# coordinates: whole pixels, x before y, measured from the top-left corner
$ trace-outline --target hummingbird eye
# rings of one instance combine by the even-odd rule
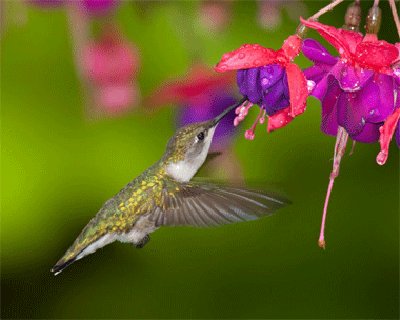
[[[205,138],[204,132],[200,132],[197,136],[197,139],[200,141],[204,140],[204,136]]]

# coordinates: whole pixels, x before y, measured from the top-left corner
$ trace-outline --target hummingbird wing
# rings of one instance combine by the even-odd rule
[[[180,226],[189,225],[199,227],[204,227],[215,226],[243,221],[254,220],[260,217],[273,214],[276,210],[288,204],[288,202],[278,197],[269,195],[267,193],[236,187],[224,186],[208,183],[189,182],[191,183],[177,184],[175,183],[167,184],[163,191],[163,210],[156,210],[154,217],[156,225]]]

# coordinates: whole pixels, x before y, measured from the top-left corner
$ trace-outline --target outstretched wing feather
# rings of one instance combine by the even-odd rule
[[[262,216],[273,214],[276,210],[287,204],[287,202],[278,198],[262,192],[241,188],[222,186],[214,184],[190,182],[192,183],[180,184],[177,192],[175,185],[165,184],[163,200],[165,199],[163,210],[159,211],[155,219],[157,225],[179,226],[188,225],[199,227],[207,227],[257,219]]]

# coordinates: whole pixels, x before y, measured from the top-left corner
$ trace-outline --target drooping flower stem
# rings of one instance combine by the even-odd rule
[[[335,148],[334,155],[334,159],[333,168],[329,179],[329,183],[325,200],[323,211],[320,233],[318,244],[321,248],[325,249],[325,245],[326,245],[324,236],[324,232],[327,212],[328,205],[331,192],[332,191],[335,179],[339,174],[340,163],[345,151],[348,138],[348,134],[343,127],[339,126],[338,129]]]
[[[389,3],[393,14],[393,18],[396,25],[397,31],[400,39],[400,19],[397,10],[396,5],[394,0],[389,0]]]
[[[330,11],[339,4],[345,0],[335,0],[331,2],[331,3],[324,7],[320,9],[317,13],[307,19],[310,20],[319,20],[317,19],[326,13]]]

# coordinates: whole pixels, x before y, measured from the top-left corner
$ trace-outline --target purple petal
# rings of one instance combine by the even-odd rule
[[[331,84],[333,82],[337,80],[332,76],[325,76],[323,79],[318,82],[312,91],[311,95],[320,100],[321,101],[323,100],[327,92],[328,88]]]
[[[323,99],[319,99],[322,101],[322,115],[321,130],[326,134],[336,136],[338,127],[337,116],[337,106],[339,102],[338,97],[343,93],[338,83],[334,77],[332,76],[326,78],[327,87],[329,84],[329,90],[324,94]]]
[[[259,68],[252,68],[250,69],[244,70],[244,78],[240,86],[239,87],[242,94],[247,97],[250,102],[258,104],[261,100],[261,85],[259,79]]]
[[[338,58],[330,54],[328,50],[324,47],[317,41],[313,39],[305,39],[303,42],[302,51],[305,56],[316,64],[324,64],[332,66],[337,63],[338,59]]]
[[[315,82],[317,84],[320,82],[327,73],[325,69],[321,68],[320,66],[314,65],[314,66],[307,68],[303,70],[303,73],[307,80],[311,80]]]
[[[330,71],[330,74],[334,75],[337,80],[338,80],[341,87],[344,91],[349,92],[355,92],[361,89],[369,79],[373,76],[374,72],[372,70],[362,69],[356,69],[352,66],[343,61],[339,61]]]
[[[367,123],[382,123],[394,110],[393,78],[386,75],[378,75],[376,80],[372,78],[367,82],[361,90],[355,93],[343,93],[340,98],[341,102],[338,109],[338,121],[340,125],[344,127],[350,136],[357,136],[363,134],[361,138],[363,142],[370,142],[375,141],[376,135],[380,135],[371,127],[369,131],[372,136],[366,137],[367,133],[364,132]]]
[[[395,84],[392,76],[382,74],[378,74],[375,78],[376,83],[379,88],[379,97],[376,98],[379,99],[378,106],[375,110],[371,110],[370,113],[373,111],[373,114],[366,120],[369,122],[382,122],[390,115],[394,112],[395,108],[395,101],[394,88]],[[399,98],[396,99],[400,101]]]
[[[284,71],[283,67],[277,64],[271,64],[273,65],[269,65],[262,67],[260,67],[260,77],[261,87],[263,91],[270,88],[275,85],[278,81],[282,79],[284,72]]]
[[[398,124],[396,129],[395,136],[398,147],[400,148],[400,125]]]
[[[379,128],[382,124],[383,126],[383,122],[378,124],[374,123],[366,123],[363,128],[361,132],[357,135],[353,135],[349,134],[351,138],[355,141],[361,142],[364,143],[374,143],[378,141],[380,135]]]
[[[275,85],[268,89],[263,92],[263,102],[262,106],[266,111],[268,115],[272,115],[282,109],[288,107],[290,103],[289,98],[289,93],[287,79],[285,72],[281,80],[276,83]]]

